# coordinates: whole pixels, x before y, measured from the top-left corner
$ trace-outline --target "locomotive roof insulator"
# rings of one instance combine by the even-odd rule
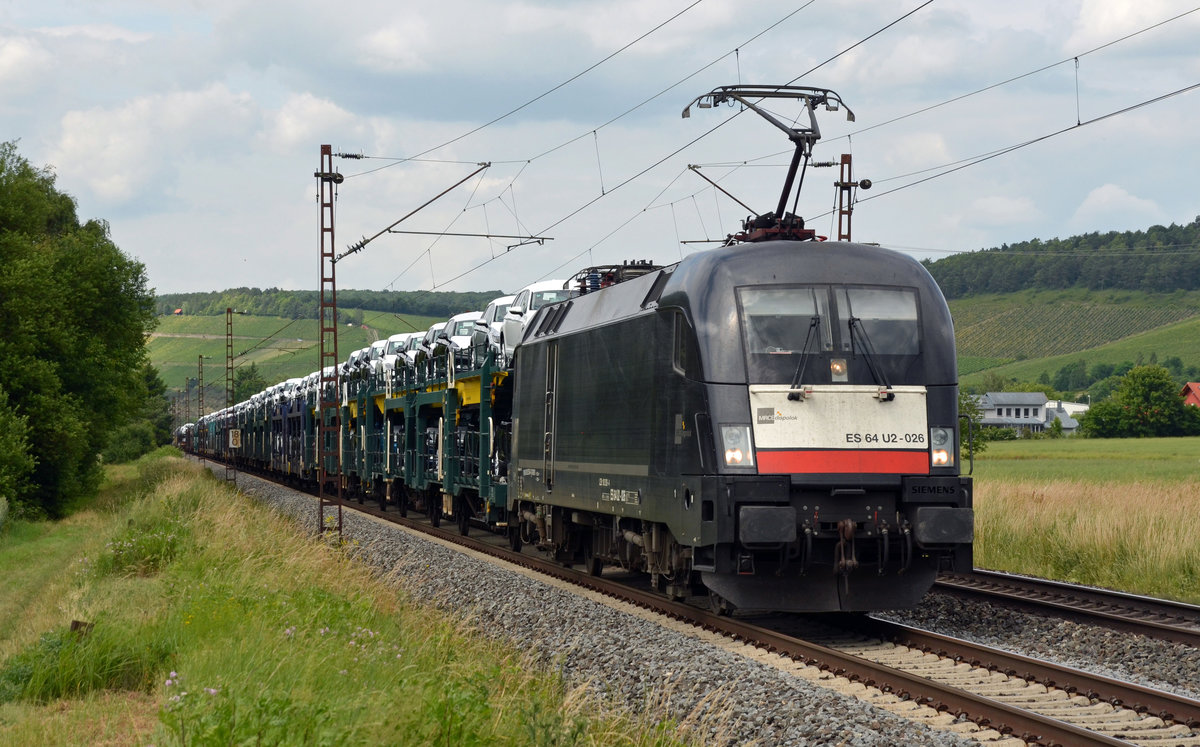
[[[648,260],[626,260],[620,265],[605,265],[586,268],[578,272],[563,285],[564,289],[575,289],[580,291],[581,295],[596,291],[649,273],[662,268]]]

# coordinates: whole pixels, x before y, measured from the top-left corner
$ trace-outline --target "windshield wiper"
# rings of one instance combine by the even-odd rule
[[[851,339],[851,353],[854,354],[856,339],[860,344],[863,355],[873,379],[877,385],[889,389],[891,388],[881,368],[876,361],[874,350],[861,319],[852,316],[847,320]]]
[[[801,395],[797,390],[801,382],[809,356],[810,343],[818,337],[818,333],[820,322],[820,315],[815,315],[810,318],[810,323],[798,365],[792,381],[788,395],[788,399],[794,401],[801,399]]]

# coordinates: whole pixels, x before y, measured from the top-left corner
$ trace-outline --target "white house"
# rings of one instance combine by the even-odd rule
[[[1087,405],[1068,403],[1059,400],[1049,401],[1043,392],[989,392],[975,397],[982,412],[981,425],[986,426],[1011,428],[1019,432],[1037,433],[1050,429],[1055,420],[1060,420],[1064,434],[1075,433],[1079,424],[1075,416],[1087,411]]]

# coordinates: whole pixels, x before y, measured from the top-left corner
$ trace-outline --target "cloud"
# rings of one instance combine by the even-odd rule
[[[10,99],[18,94],[35,93],[40,86],[39,82],[40,74],[53,64],[53,55],[37,41],[29,37],[0,35],[0,89],[5,90],[5,97]]]
[[[880,162],[886,164],[889,172],[903,172],[948,164],[955,159],[942,133],[931,131],[917,131],[889,141],[890,150],[880,152]],[[895,176],[891,173],[886,176]]]
[[[144,32],[135,32],[125,28],[111,24],[88,24],[86,25],[69,25],[39,28],[38,31],[52,37],[67,38],[76,37],[103,42],[114,42],[137,43],[148,41],[153,38],[152,34]]]
[[[754,211],[774,210],[792,149],[783,134],[759,118],[724,109],[678,118],[684,103],[719,84],[795,82],[837,90],[859,119],[820,112],[819,162],[853,152],[856,177],[876,181],[855,213],[855,237],[944,252],[1082,231],[1189,220],[1197,213],[1191,181],[1200,163],[1190,130],[1200,93],[1183,95],[897,191],[942,166],[1054,132],[1089,119],[1190,84],[1200,76],[1200,56],[1193,53],[1200,12],[1082,58],[1077,82],[1071,57],[1189,9],[1185,0],[1070,0],[1066,3],[1020,0],[993,6],[972,0],[940,0],[885,29],[908,10],[885,0],[822,3],[667,0],[500,0],[405,4],[374,0],[338,5],[307,0],[212,0],[202,3],[84,3],[44,0],[0,9],[0,118],[33,163],[55,166],[61,188],[77,197],[81,215],[105,217],[125,250],[145,259],[155,285],[166,290],[315,283],[313,173],[320,143],[369,158],[334,163],[347,177],[338,194],[338,246],[376,232],[454,184],[486,160],[493,167],[414,215],[404,227],[412,230],[545,235],[554,240],[509,250],[516,240],[388,234],[338,267],[339,282],[356,287],[431,288],[496,255],[487,267],[452,283],[453,288],[520,287],[546,273],[569,274],[584,264],[648,257],[667,262],[706,245],[676,243],[725,236],[747,211],[686,169],[695,163]],[[796,211],[830,233],[833,169],[810,170]],[[557,87],[686,8],[682,15],[571,83]],[[1068,62],[966,98],[961,96],[1064,59]],[[798,110],[779,100],[769,107],[789,122]],[[444,143],[419,161],[402,160]]]
[[[1065,46],[1077,53],[1126,35],[1132,31],[1148,27],[1178,15],[1181,11],[1179,4],[1168,0],[1139,0],[1135,2],[1113,2],[1109,0],[1082,0],[1073,31]],[[1189,44],[1194,49],[1194,37],[1188,33],[1188,28],[1193,33],[1200,24],[1200,14],[1193,14],[1182,19],[1165,30],[1168,35],[1181,34],[1189,36],[1191,40]],[[1133,45],[1162,46],[1161,35],[1148,34],[1133,41]]]
[[[332,102],[306,92],[289,97],[278,110],[268,114],[266,125],[262,134],[269,147],[276,152],[287,153],[303,145],[311,145],[321,139],[322,135],[340,130],[345,132],[351,129],[356,121],[354,116]]]
[[[1070,222],[1072,229],[1081,232],[1142,229],[1151,225],[1169,222],[1169,218],[1164,210],[1153,200],[1136,197],[1119,186],[1109,183],[1092,190],[1075,211]]]
[[[991,195],[975,199],[971,204],[967,214],[966,225],[979,225],[993,227],[1032,222],[1041,217],[1041,212],[1030,198],[1022,196]]]
[[[201,90],[137,97],[114,107],[67,112],[61,119],[61,135],[48,157],[65,179],[85,186],[102,204],[119,205],[146,198],[156,201],[159,195],[148,195],[152,191],[169,190],[181,166],[206,153],[221,152],[223,158],[230,159],[245,146],[243,141],[253,130],[260,114],[249,95],[233,93],[223,85],[215,84]]]

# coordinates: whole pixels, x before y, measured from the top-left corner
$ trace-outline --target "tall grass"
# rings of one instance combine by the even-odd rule
[[[63,523],[10,532],[0,543],[0,573],[14,579],[22,610],[0,608],[0,622],[22,617],[21,629],[0,630],[0,743],[152,742],[156,744],[263,743],[346,744],[586,744],[665,745],[687,743],[698,732],[670,721],[634,715],[597,700],[586,687],[570,688],[507,644],[477,635],[468,623],[412,602],[336,548],[310,540],[289,523],[179,459],[159,456],[116,471],[97,507]],[[54,583],[45,584],[38,560],[52,565]],[[80,632],[67,629],[71,619],[89,622]]]
[[[976,523],[975,562],[977,566],[1200,603],[1200,513],[1200,438],[1112,439],[1071,439],[994,442],[975,464],[975,501]]]
[[[976,566],[1116,589],[1200,604],[1200,479],[1176,482],[1137,482],[1105,484],[1076,480],[977,482],[975,499],[976,521],[975,562]]]
[[[172,647],[167,631],[160,629],[131,631],[121,625],[101,624],[91,623],[76,630],[64,626],[44,634],[37,643],[6,661],[0,671],[0,703],[21,700],[43,703],[60,698],[73,698],[98,690],[124,690],[147,691],[153,689],[156,672],[164,666]]]

